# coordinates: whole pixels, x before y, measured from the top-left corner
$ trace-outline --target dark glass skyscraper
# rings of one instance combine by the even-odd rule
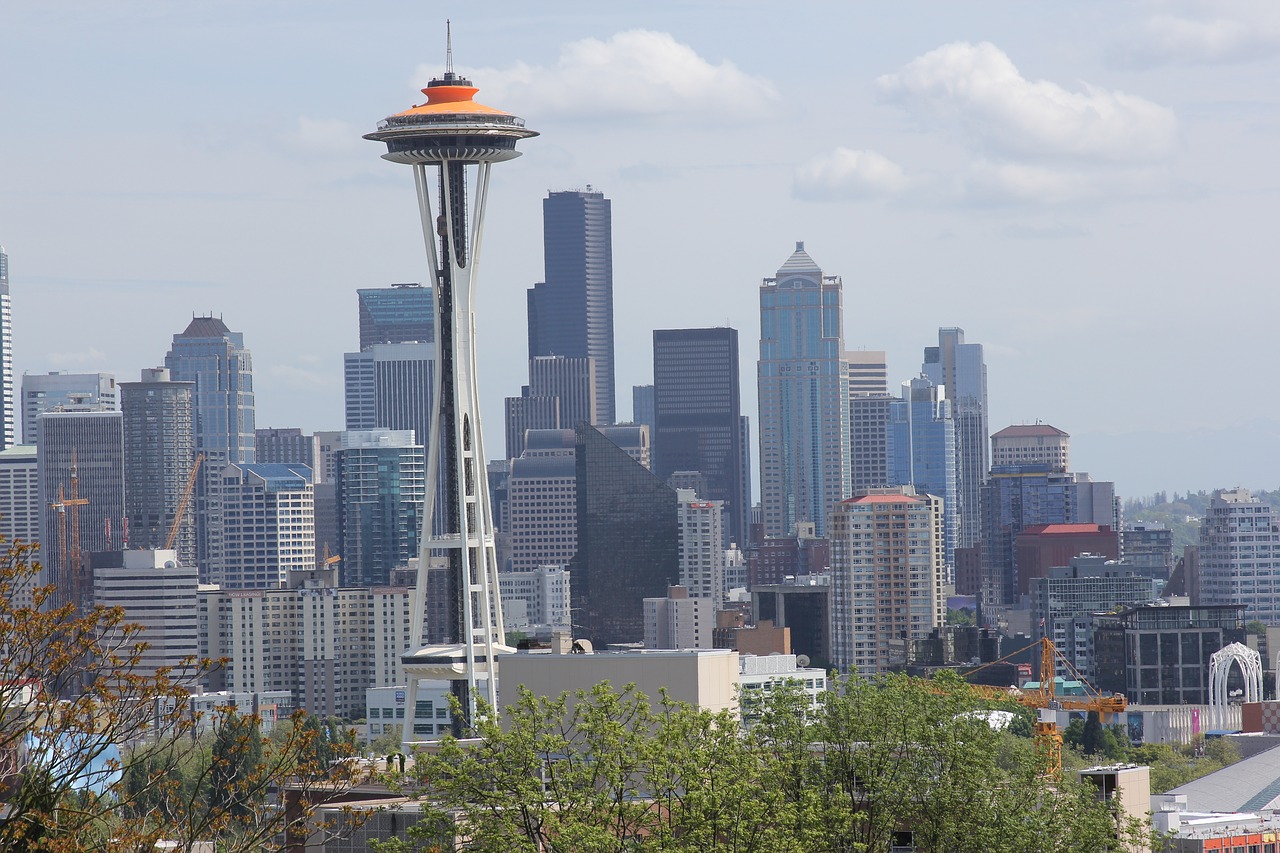
[[[957,547],[975,547],[982,538],[981,492],[989,470],[987,377],[982,345],[965,343],[963,328],[939,328],[939,346],[925,348],[922,371],[934,384],[945,388],[945,397],[951,401],[955,428],[958,519]]]
[[[344,432],[341,448],[337,452],[341,569],[344,586],[371,586],[389,584],[392,570],[407,565],[410,559],[418,556],[421,524],[424,508],[425,468],[423,447],[413,439],[408,431],[371,430]]]
[[[707,479],[707,493],[698,496],[706,500],[724,501],[727,517],[726,526],[732,541],[745,544],[747,507],[741,506],[742,484],[739,362],[737,330],[725,328],[655,330],[653,334],[655,429],[652,440],[655,474],[665,481],[676,471],[698,471]]]
[[[578,551],[572,562],[571,587],[574,628],[597,646],[643,640],[643,598],[665,596],[668,585],[679,581],[677,493],[597,429],[581,422],[577,427],[575,455]]]
[[[543,202],[545,280],[527,291],[529,358],[553,355],[596,360],[597,412],[592,422],[601,425],[615,423],[615,389],[611,224],[611,201],[589,187],[584,191],[551,192]]]
[[[387,288],[358,289],[360,346],[362,352],[375,344],[388,344],[409,342],[434,343],[434,302],[432,289],[415,283],[393,285]]]

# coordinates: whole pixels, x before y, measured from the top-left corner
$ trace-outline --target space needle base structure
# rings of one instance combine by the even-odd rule
[[[387,144],[383,159],[412,166],[426,254],[435,289],[436,367],[433,376],[433,407],[426,447],[425,501],[409,650],[401,657],[408,691],[402,740],[406,753],[423,740],[414,730],[419,679],[447,679],[463,710],[463,719],[454,719],[454,734],[461,734],[477,720],[477,689],[483,687],[490,707],[497,709],[496,655],[507,651],[499,592],[498,573],[477,386],[474,307],[477,275],[491,165],[517,157],[516,142],[537,135],[518,117],[474,102],[478,88],[452,71],[451,49],[446,72],[422,90],[427,102],[386,118],[365,138]],[[428,579],[433,556],[443,553],[447,562],[447,624],[433,627],[432,634],[445,642],[423,645]],[[444,504],[433,527],[437,492]]]

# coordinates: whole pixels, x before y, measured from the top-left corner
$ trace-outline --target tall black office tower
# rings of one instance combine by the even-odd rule
[[[587,190],[551,192],[543,202],[545,279],[528,291],[529,358],[551,355],[595,359],[597,413],[593,422],[602,426],[616,422],[611,227],[611,202],[588,185]]]
[[[664,481],[677,471],[698,471],[706,479],[707,493],[698,497],[726,502],[726,527],[733,542],[745,543],[747,506],[742,505],[743,486],[738,338],[735,328],[716,328],[655,330],[653,334],[655,431],[652,440],[655,474]]]

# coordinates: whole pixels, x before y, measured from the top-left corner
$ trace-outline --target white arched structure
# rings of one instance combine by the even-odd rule
[[[1258,702],[1262,700],[1262,667],[1260,653],[1240,643],[1232,643],[1211,656],[1209,667],[1209,701],[1211,712],[1216,715],[1217,709],[1226,707],[1228,703],[1227,688],[1229,674],[1233,664],[1239,664],[1244,680],[1244,702]]]

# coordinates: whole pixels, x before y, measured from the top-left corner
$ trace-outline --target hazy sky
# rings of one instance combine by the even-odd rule
[[[488,445],[501,447],[501,402],[526,380],[525,289],[542,277],[541,201],[547,190],[593,185],[613,200],[619,415],[629,413],[631,385],[651,381],[651,329],[729,324],[741,330],[744,409],[754,420],[758,287],[801,241],[826,273],[843,276],[847,347],[888,350],[891,384],[911,378],[940,325],[957,325],[986,346],[993,428],[1041,418],[1073,434],[1073,467],[1116,482],[1120,493],[1280,483],[1280,399],[1275,384],[1280,188],[1280,3],[1140,3],[562,2],[146,2],[7,0],[0,49],[0,241],[10,253],[17,371],[113,371],[123,381],[158,363],[193,312],[221,314],[253,350],[259,426],[342,427],[341,353],[357,346],[355,289],[426,278],[409,168],[380,160],[381,146],[359,138],[385,116],[423,100],[416,90],[444,68],[444,17],[453,18],[455,65],[481,88],[478,100],[523,116],[542,136],[522,144],[526,156],[494,168],[478,317]]]

